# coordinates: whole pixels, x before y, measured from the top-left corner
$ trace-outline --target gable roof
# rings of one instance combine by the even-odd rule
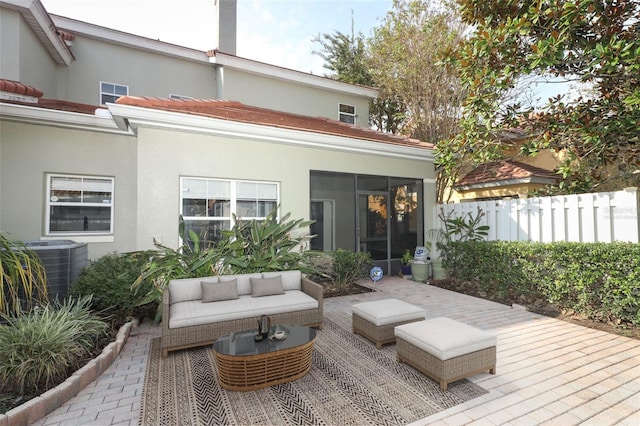
[[[300,131],[314,133],[352,138],[388,144],[430,150],[434,148],[433,144],[414,139],[381,132],[321,117],[312,117],[277,111],[246,105],[236,101],[220,100],[170,99],[159,98],[126,96],[120,98],[116,101],[116,105],[125,105],[202,116],[219,119]]]
[[[68,65],[75,59],[64,39],[65,35],[61,36],[47,11],[39,0],[1,0],[0,6],[18,11],[23,17],[43,46],[56,63],[69,66]]]
[[[512,160],[504,160],[480,164],[456,183],[454,187],[458,190],[467,190],[493,186],[499,186],[528,183],[552,184],[558,179],[558,175],[552,171],[528,164]]]

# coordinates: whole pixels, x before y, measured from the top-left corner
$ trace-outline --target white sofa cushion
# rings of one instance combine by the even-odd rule
[[[238,295],[246,295],[251,294],[252,289],[251,287],[250,278],[262,278],[262,273],[252,273],[248,274],[228,275],[218,276],[219,282],[226,282],[237,278],[238,290]]]
[[[169,303],[172,304],[180,302],[202,299],[201,281],[216,283],[218,282],[218,277],[197,278],[193,278],[172,280],[169,283],[170,298]]]
[[[449,359],[492,347],[497,345],[497,337],[492,334],[460,322],[444,317],[440,317],[424,321],[413,322],[395,327],[394,332],[395,336],[421,349],[443,361]]]
[[[424,319],[426,315],[425,310],[421,308],[397,299],[384,299],[382,300],[360,303],[352,305],[352,313],[356,314],[374,325],[379,326],[419,319]]]
[[[237,286],[237,280],[233,280],[226,282],[217,282],[201,281],[202,295],[202,302],[205,303],[227,300],[238,299]]]
[[[285,271],[265,272],[261,273],[263,278],[269,278],[277,276],[281,276],[283,288],[284,291],[293,290],[302,290],[301,283],[302,276],[301,271],[297,270],[291,271]]]
[[[258,319],[261,315],[270,315],[318,308],[318,301],[301,291],[293,290],[280,295],[253,298],[249,295],[241,295],[238,299],[221,301],[213,303],[203,303],[199,301],[187,301],[171,305],[169,325],[171,329],[254,317]]]

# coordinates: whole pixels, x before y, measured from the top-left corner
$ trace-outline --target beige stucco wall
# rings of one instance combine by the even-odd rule
[[[99,104],[100,81],[128,85],[130,95],[168,98],[170,94],[186,96],[201,99],[215,99],[215,72],[213,66],[207,62],[203,52],[204,62],[199,63],[105,42],[80,35],[74,40],[71,49],[76,58],[61,77],[61,87],[66,87],[66,91],[57,96],[62,99],[95,105]]]
[[[0,12],[0,78],[17,81],[40,89],[47,95],[56,93],[58,66],[45,49],[19,13],[10,9],[2,8]]]
[[[335,120],[339,120],[339,103],[356,106],[356,125],[369,128],[369,98],[318,89],[298,84],[294,85],[281,80],[265,77],[225,68],[224,73],[224,92],[222,96],[225,99],[236,100],[246,104],[287,112],[315,117],[327,117]]]
[[[153,248],[153,238],[170,247],[178,247],[179,186],[181,176],[275,181],[280,183],[281,213],[291,212],[291,219],[309,219],[310,170],[384,175],[428,180],[425,184],[425,230],[432,219],[428,216],[435,201],[432,164],[425,161],[384,157],[371,154],[359,154],[199,134],[139,127],[137,136],[0,121],[0,229],[21,240],[35,240],[44,238],[46,173],[74,174],[115,177],[114,208],[114,233],[112,242],[89,242],[89,257],[95,258],[111,252],[122,252]],[[80,239],[69,236],[64,238],[79,241]]]
[[[89,243],[89,256],[94,258],[113,251],[128,251],[135,248],[136,177],[136,161],[135,138],[128,136],[0,121],[0,214],[2,230],[21,240],[37,240],[44,237],[44,205],[46,173],[80,174],[115,177],[114,205],[115,209],[114,226],[114,242]]]
[[[372,174],[433,179],[433,165],[424,161],[389,158],[375,155],[357,154],[252,141],[153,129],[139,129],[138,138],[138,223],[137,238],[140,249],[152,247],[153,238],[160,239],[165,245],[176,246],[178,241],[177,222],[180,211],[179,200],[180,176],[276,181],[280,183],[281,213],[291,212],[291,219],[309,219],[310,197],[309,175],[311,170]],[[426,212],[430,212],[435,199],[433,184],[426,183],[425,188]],[[432,223],[431,217],[425,218],[425,223]]]

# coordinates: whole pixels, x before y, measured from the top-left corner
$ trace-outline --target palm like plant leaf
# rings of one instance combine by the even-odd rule
[[[28,248],[22,243],[0,234],[0,316],[17,315],[25,306],[29,311],[34,304],[47,304],[46,272],[37,254]]]

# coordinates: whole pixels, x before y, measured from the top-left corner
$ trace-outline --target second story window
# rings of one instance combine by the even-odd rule
[[[128,95],[128,86],[124,85],[106,82],[100,82],[100,103],[103,104],[109,103],[113,103],[120,97]]]
[[[183,100],[191,100],[194,98],[187,96],[175,94],[170,94],[169,97],[170,99]]]
[[[339,121],[351,124],[355,124],[355,119],[356,115],[355,106],[344,104],[339,104]]]

